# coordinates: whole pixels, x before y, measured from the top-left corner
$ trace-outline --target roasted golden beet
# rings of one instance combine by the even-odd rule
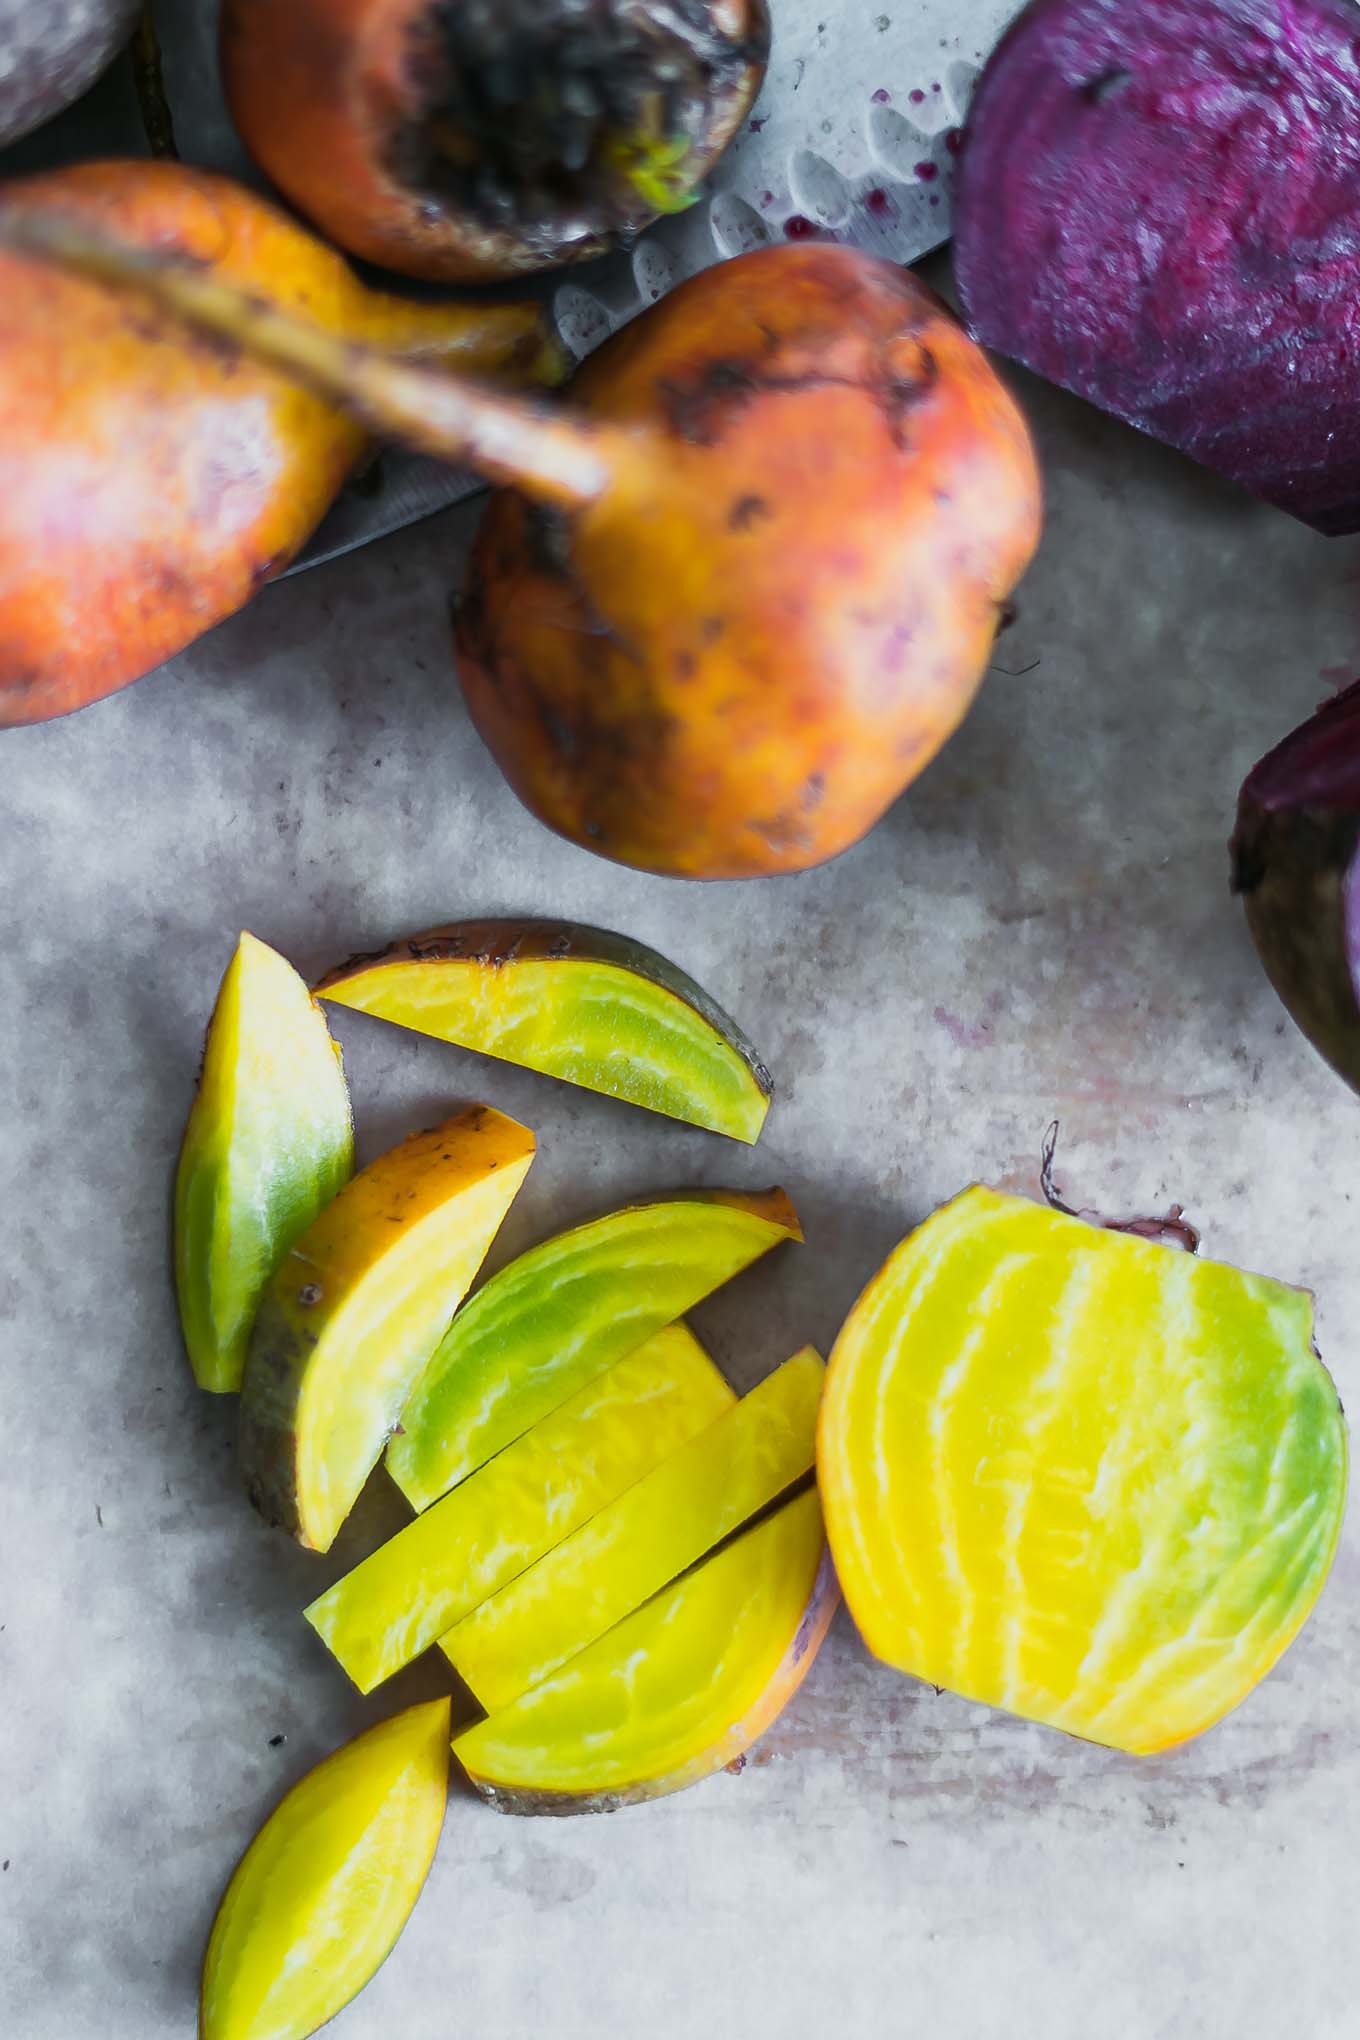
[[[0,725],[41,721],[98,699],[160,663],[235,609],[301,548],[365,448],[365,433],[341,410],[229,344],[206,340],[132,299],[3,248],[0,270]],[[349,339],[375,342],[407,354],[527,380],[551,360],[534,307],[421,306],[364,289],[342,259],[254,195],[223,178],[168,162],[106,162],[11,183],[0,191],[0,212],[10,222],[33,210],[49,211],[142,249],[178,254]]]
[[[509,275],[597,255],[615,238],[634,233],[660,213],[681,208],[740,126],[760,84],[770,36],[766,0],[595,0],[589,9],[536,0],[226,0],[222,16],[222,69],[233,116],[247,145],[281,190],[345,249],[409,274],[440,280]]]
[[[909,273],[850,249],[821,245],[763,250],[702,273],[627,328],[580,372],[576,416],[546,410],[351,346],[196,275],[30,218],[16,224],[28,245],[144,288],[214,331],[242,340],[348,404],[368,425],[513,484],[493,499],[472,558],[458,632],[464,687],[474,720],[522,800],[561,834],[628,865],[684,877],[734,877],[806,869],[853,844],[927,763],[961,720],[984,673],[1002,606],[1037,543],[1041,497],[1033,449],[1018,408],[944,305]]]

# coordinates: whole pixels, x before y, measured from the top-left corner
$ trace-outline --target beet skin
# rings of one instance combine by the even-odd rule
[[[1233,845],[1234,888],[1242,895],[1251,931],[1269,978],[1294,1019],[1323,1057],[1360,1093],[1360,685],[1358,681],[1293,733],[1255,767],[1242,788]]]
[[[1360,10],[1346,0],[1035,0],[992,57],[973,104],[960,172],[956,226],[957,282],[976,337],[1331,534],[1360,530]]]

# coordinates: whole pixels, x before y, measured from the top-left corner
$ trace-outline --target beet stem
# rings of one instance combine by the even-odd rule
[[[441,369],[335,335],[195,267],[88,232],[53,213],[0,207],[0,243],[114,286],[139,290],[198,329],[238,345],[255,358],[292,374],[378,435],[478,472],[561,508],[579,507],[597,499],[610,483],[623,443],[637,434],[610,433],[527,400],[508,397]]]

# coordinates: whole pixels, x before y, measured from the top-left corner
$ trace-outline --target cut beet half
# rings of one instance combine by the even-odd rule
[[[395,1535],[305,1610],[305,1616],[362,1692],[367,1692],[417,1655],[736,1402],[735,1394],[685,1325],[667,1327],[598,1378]]]
[[[1097,1742],[1142,1754],[1168,1748],[1211,1726],[1251,1690],[1303,1625],[1324,1583],[1340,1533],[1346,1482],[1346,1432],[1335,1390],[1312,1345],[1312,1301],[1304,1292],[987,1189],[973,1188],[939,1210],[892,1255],[853,1309],[833,1352],[819,1430],[818,1471],[832,1551],[847,1603],[870,1650],[890,1664],[939,1686]]]
[[[840,1599],[815,1492],[810,1490],[788,1502],[676,1581],[522,1698],[458,1736],[453,1748],[474,1787],[497,1810],[521,1814],[597,1813],[664,1796],[707,1777],[740,1758],[781,1713],[809,1671]]]
[[[1035,0],[994,53],[972,105],[955,199],[956,278],[971,329],[981,341],[1202,462],[1329,534],[1360,529],[1360,22],[1349,0]]]
[[[458,922],[427,931],[331,971],[317,987],[318,997],[753,1144],[767,1114],[772,1084],[769,1072],[735,1022],[687,975],[646,945],[608,931],[552,921]]]
[[[1360,683],[1354,684],[1293,733],[1255,767],[1242,787],[1232,848],[1234,889],[1242,895],[1250,931],[1271,983],[1305,1036],[1352,1088],[1360,1093]]]
[[[505,1267],[459,1311],[408,1401],[385,1461],[391,1476],[413,1507],[422,1510],[620,1359],[778,1244],[802,1237],[793,1207],[779,1189],[760,1193],[698,1189],[623,1209],[541,1243]]]
[[[794,1356],[700,1434],[678,1448],[636,1484],[450,1631],[439,1645],[478,1700],[492,1712],[513,1702],[612,1628],[796,1483],[813,1465],[816,1417],[825,1371],[820,1357],[809,1348]]]

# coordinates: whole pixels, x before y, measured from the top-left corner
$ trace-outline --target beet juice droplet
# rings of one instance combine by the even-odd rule
[[[879,87],[871,94],[871,101],[875,104],[885,104],[890,103],[891,95],[886,89]]]
[[[814,222],[799,213],[787,218],[784,224],[784,233],[790,240],[799,240],[815,236],[818,230]]]
[[[935,163],[928,161],[917,162],[914,168],[914,174],[919,181],[927,183],[935,181],[939,174],[938,167]]]
[[[880,217],[888,215],[892,209],[888,194],[882,187],[871,189],[865,196],[865,208],[870,214]]]

